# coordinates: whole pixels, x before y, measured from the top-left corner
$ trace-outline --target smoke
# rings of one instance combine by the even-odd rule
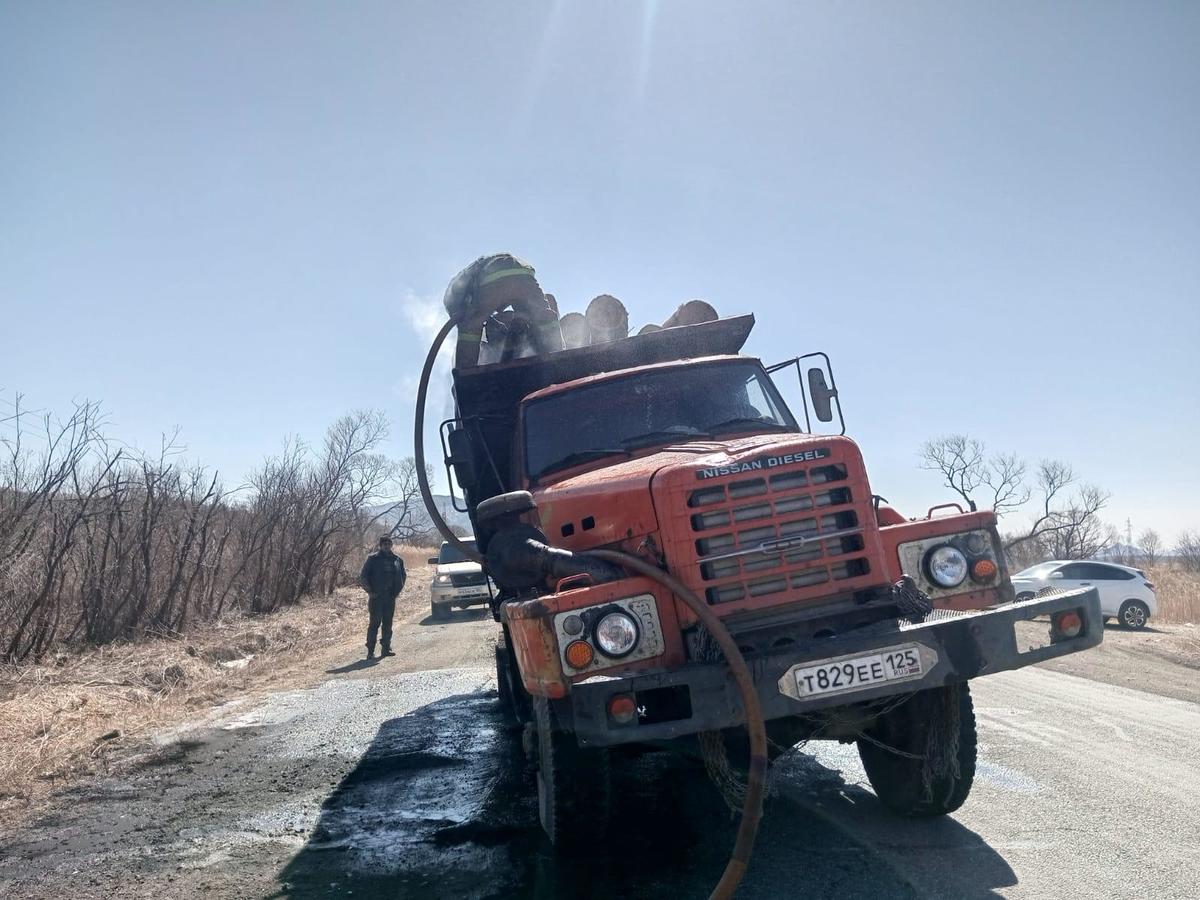
[[[403,363],[407,370],[401,378],[396,390],[402,399],[406,433],[411,433],[416,397],[420,379],[420,372],[433,339],[448,318],[440,295],[422,295],[408,288],[399,301],[400,313],[415,339],[417,352]],[[435,490],[444,490],[446,484],[438,427],[441,422],[455,416],[451,384],[451,374],[455,337],[452,333],[443,344],[431,374],[427,395],[424,437],[426,459],[433,464]]]
[[[409,288],[400,301],[400,310],[402,315],[417,336],[421,337],[426,347],[431,343],[437,332],[446,320],[447,316],[440,296],[418,294]]]

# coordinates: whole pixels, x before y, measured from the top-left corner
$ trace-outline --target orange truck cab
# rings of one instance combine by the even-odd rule
[[[712,606],[735,639],[752,671],[770,736],[783,747],[814,736],[858,741],[871,782],[887,806],[911,815],[947,813],[965,799],[974,765],[974,727],[966,680],[1095,646],[1103,627],[1094,591],[1065,593],[1016,604],[992,512],[963,510],[906,519],[874,492],[859,445],[843,434],[814,433],[842,414],[833,376],[822,354],[771,367],[740,353],[754,320],[743,316],[661,330],[609,343],[454,371],[457,418],[443,424],[443,442],[497,590],[491,607],[504,632],[496,656],[501,696],[515,721],[528,724],[538,743],[542,821],[556,843],[579,838],[566,816],[571,791],[594,811],[604,805],[595,786],[606,763],[604,748],[631,743],[685,742],[702,732],[734,735],[744,716],[727,666],[693,613],[657,581],[620,573],[586,572],[565,577],[516,578],[487,542],[499,532],[489,510],[500,509],[549,545],[576,553],[596,548],[621,549],[667,571]],[[957,754],[945,791],[931,790],[921,762],[927,726],[948,703],[954,716]],[[789,408],[773,377],[792,380],[800,378],[801,419]]]

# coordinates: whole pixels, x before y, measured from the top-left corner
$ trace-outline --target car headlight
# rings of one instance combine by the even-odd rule
[[[926,557],[926,569],[932,581],[943,588],[952,588],[958,586],[966,579],[968,572],[968,563],[964,554],[954,546],[944,545],[931,550]]]
[[[624,612],[612,612],[602,617],[595,626],[595,639],[599,648],[606,656],[617,658],[627,655],[633,651],[639,639],[639,632],[637,624],[632,616]]]
[[[451,576],[447,574],[440,574],[435,577],[434,582],[436,584],[442,584],[440,585],[450,584],[452,580]]]

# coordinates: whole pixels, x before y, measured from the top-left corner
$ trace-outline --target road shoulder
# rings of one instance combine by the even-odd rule
[[[1111,625],[1105,628],[1104,642],[1096,648],[1041,663],[1040,667],[1115,686],[1130,688],[1174,699],[1200,703],[1200,627],[1193,625],[1176,625],[1158,624],[1139,632],[1130,631]]]

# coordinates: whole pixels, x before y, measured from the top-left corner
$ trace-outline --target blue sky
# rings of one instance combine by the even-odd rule
[[[480,253],[505,248],[528,258],[564,309],[580,309],[600,291],[623,298],[635,324],[660,320],[684,298],[705,297],[725,313],[756,312],[760,324],[747,349],[769,361],[820,348],[833,355],[851,435],[865,448],[874,487],[911,515],[946,497],[935,476],[916,467],[922,440],[956,430],[1032,458],[1058,456],[1113,493],[1108,518],[1170,533],[1200,525],[1200,311],[1200,6],[1193,3],[520,3],[0,3],[0,387],[51,409],[83,396],[104,401],[118,436],[147,447],[178,424],[191,455],[238,479],[288,433],[317,438],[327,423],[353,406],[380,406],[394,418],[393,453],[408,453],[413,376],[425,349],[420,327],[451,275]]]

